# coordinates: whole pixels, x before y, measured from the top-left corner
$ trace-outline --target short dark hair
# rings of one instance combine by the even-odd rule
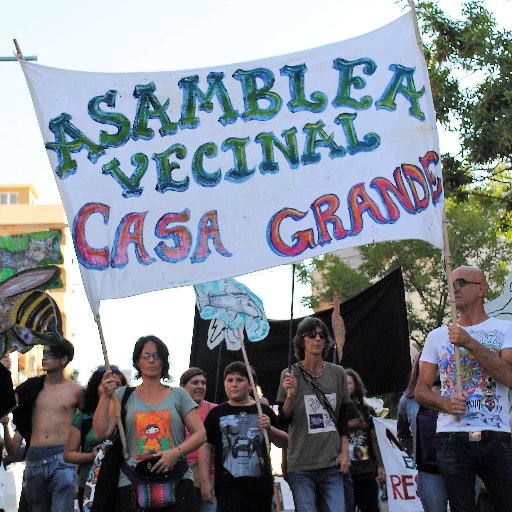
[[[205,377],[206,380],[206,375],[204,371],[201,369],[197,367],[192,367],[188,369],[181,375],[180,380],[180,386],[183,387],[193,378],[199,375],[201,375]]]
[[[60,358],[64,357],[68,357],[68,363],[72,361],[74,356],[74,347],[72,343],[63,337],[59,337],[59,342],[48,346],[51,352]]]
[[[139,379],[141,376],[139,365],[139,360],[144,346],[147,342],[151,342],[155,343],[159,355],[163,363],[162,367],[161,378],[170,381],[172,380],[169,374],[170,363],[169,362],[169,351],[165,343],[159,338],[153,335],[148,335],[139,338],[135,344],[133,352],[132,361],[133,365],[137,372],[134,379]]]
[[[84,403],[81,409],[83,413],[93,413],[97,407],[99,399],[98,392],[98,387],[102,380],[105,370],[103,366],[103,369],[96,369],[92,374],[89,380],[85,389]],[[126,386],[127,382],[126,378],[123,373],[118,370],[112,370],[113,373],[119,375],[121,382],[122,386]]]
[[[228,375],[233,374],[238,374],[250,380],[248,372],[247,367],[244,362],[240,361],[233,361],[226,366],[224,370],[223,376],[224,380]]]
[[[304,336],[308,333],[314,331],[318,326],[324,332],[326,336],[324,348],[322,354],[323,359],[325,359],[329,351],[334,344],[334,340],[330,335],[327,326],[323,321],[316,317],[308,316],[303,319],[299,324],[293,341],[294,349],[296,357],[300,360],[304,359],[305,355],[304,346]]]

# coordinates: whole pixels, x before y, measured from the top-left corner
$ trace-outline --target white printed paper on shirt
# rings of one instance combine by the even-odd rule
[[[329,414],[317,397],[314,395],[305,395],[304,398],[306,415],[308,423],[308,434],[312,434],[335,431],[336,427]],[[334,411],[336,408],[336,393],[325,394]]]

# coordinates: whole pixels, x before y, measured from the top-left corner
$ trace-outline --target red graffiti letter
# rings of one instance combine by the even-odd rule
[[[318,230],[318,244],[322,246],[331,242],[331,237],[327,229],[327,224],[333,224],[333,234],[336,239],[342,239],[346,237],[348,232],[344,228],[340,219],[334,214],[339,207],[339,200],[337,196],[333,194],[327,194],[318,198],[312,203],[311,207],[316,223]]]
[[[132,212],[124,216],[119,225],[116,231],[114,242],[112,250],[113,254],[111,266],[115,268],[122,268],[126,266],[128,262],[128,256],[127,251],[129,244],[133,243],[136,257],[139,263],[146,265],[153,263],[155,259],[149,256],[143,244],[143,222],[147,212]]]
[[[215,209],[204,214],[200,220],[198,226],[198,237],[195,249],[191,259],[191,263],[198,263],[203,261],[208,257],[211,252],[207,241],[211,238],[217,252],[222,256],[231,257],[232,253],[225,249],[220,238],[220,232],[217,214]]]
[[[282,239],[279,232],[280,225],[284,219],[289,218],[295,221],[301,220],[306,217],[308,212],[303,212],[290,208],[285,208],[273,215],[269,222],[267,229],[267,241],[272,251],[280,256],[293,256],[303,253],[308,247],[313,249],[316,245],[314,241],[313,233],[312,229],[308,229],[294,233],[291,238],[293,242],[291,246],[286,244]]]
[[[181,261],[187,257],[190,251],[192,237],[190,231],[184,226],[178,226],[170,227],[169,224],[177,222],[187,222],[190,218],[190,211],[187,209],[180,213],[168,213],[163,215],[159,220],[155,228],[155,236],[163,240],[171,239],[174,243],[174,247],[170,247],[161,241],[155,248],[155,252],[164,262],[175,263]]]
[[[104,224],[108,224],[110,207],[108,205],[97,203],[86,203],[79,211],[74,220],[72,228],[77,254],[78,261],[86,268],[91,269],[103,270],[109,267],[109,247],[104,247],[100,249],[95,249],[90,246],[86,240],[85,231],[85,227],[88,219],[92,214],[97,213],[102,215]]]
[[[364,187],[364,183],[358,183],[349,191],[349,199],[350,213],[352,224],[350,235],[353,236],[357,235],[363,228],[362,214],[367,210],[369,214],[376,222],[383,223],[388,222],[386,218],[382,216],[378,208],[378,207],[368,195]]]

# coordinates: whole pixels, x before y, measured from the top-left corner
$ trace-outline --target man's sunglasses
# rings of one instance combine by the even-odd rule
[[[313,339],[315,339],[317,335],[318,336],[322,339],[324,340],[327,338],[327,334],[323,332],[319,331],[311,331],[306,333],[303,335]]]
[[[476,282],[467,280],[463,278],[458,278],[453,281],[454,289],[457,290],[461,289],[462,288],[468,284],[481,284],[480,282]]]

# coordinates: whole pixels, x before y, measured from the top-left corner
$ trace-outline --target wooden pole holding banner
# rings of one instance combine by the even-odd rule
[[[296,265],[292,263],[292,274],[291,297],[290,315],[289,330],[289,340],[288,363],[288,371],[291,372],[292,359],[293,347],[293,330],[294,308],[294,299],[295,277]]]
[[[447,278],[449,296],[451,319],[451,323],[456,326],[457,322],[457,316],[452,275],[452,265],[447,226],[446,210],[443,210],[443,220],[442,218],[444,251],[443,253]],[[458,396],[462,396],[461,375],[460,353],[459,348],[456,344],[454,347],[454,352],[456,371],[456,392]],[[413,16],[414,25],[418,47],[424,56],[422,41],[418,24],[414,0],[408,0],[409,5]]]
[[[16,51],[16,58],[19,60],[25,60],[23,54],[17,41],[17,39],[13,39]]]
[[[239,338],[244,360],[249,378],[250,383],[253,393],[254,398],[256,402],[257,410],[260,417],[263,414],[260,399],[256,387],[249,362],[247,354],[245,347],[244,338],[244,327],[243,325],[238,328]],[[270,460],[270,442],[267,430],[263,430],[267,451]]]
[[[118,428],[120,437],[122,443],[123,449],[123,454],[126,460],[129,458],[129,453],[128,451],[126,437],[122,420],[121,415],[121,404],[118,397],[114,391],[113,396],[113,404],[116,420],[116,424]],[[112,370],[109,362],[107,350],[102,328],[101,321],[99,313],[94,315],[94,319],[97,325],[98,330],[100,338],[101,344],[105,365],[106,370]]]
[[[457,325],[457,315],[452,274],[452,266],[447,225],[448,224],[445,210],[443,210],[443,230],[444,252],[444,258],[446,271],[449,296],[450,310],[451,322],[453,325]],[[458,396],[462,396],[461,375],[460,350],[458,346],[454,344],[454,353],[456,369],[456,391]]]
[[[293,341],[293,330],[294,308],[294,297],[295,279],[295,275],[296,265],[292,263],[292,275],[291,298],[290,314],[289,331],[289,340],[288,363],[288,373],[292,372],[291,366],[292,366]],[[288,390],[287,395],[288,398],[291,398],[291,390]]]
[[[408,0],[409,7],[410,7],[413,18],[414,25],[417,43],[419,48],[423,55],[424,55],[423,49],[423,45],[417,19],[417,17],[414,0]]]

